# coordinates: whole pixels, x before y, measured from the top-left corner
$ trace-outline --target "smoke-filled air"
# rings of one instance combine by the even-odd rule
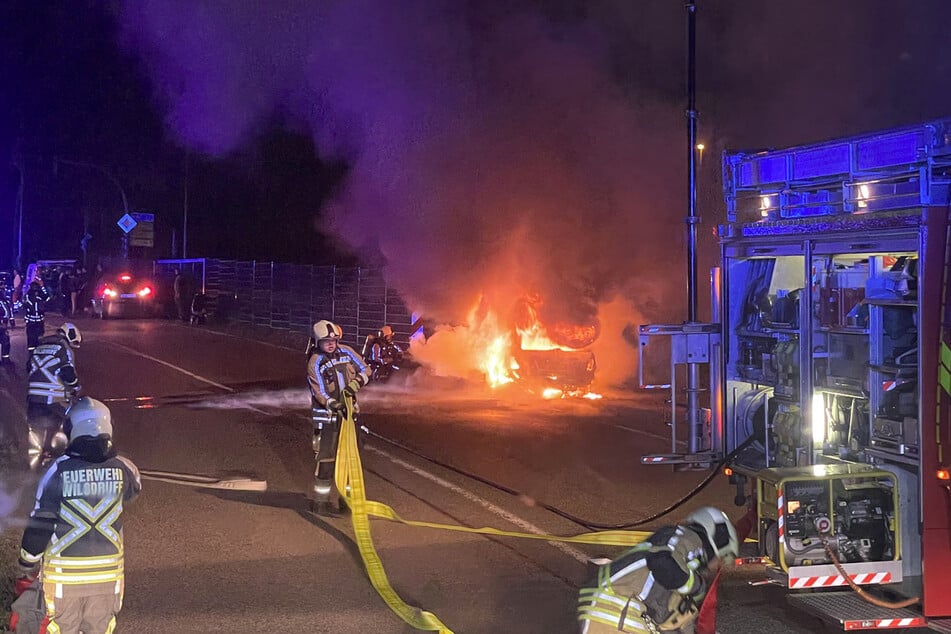
[[[573,324],[596,329],[600,381],[618,382],[632,376],[636,351],[622,334],[626,327],[649,320],[682,320],[683,274],[682,109],[642,93],[612,70],[610,44],[598,21],[527,8],[528,3],[487,3],[482,0],[429,0],[425,2],[284,0],[263,11],[258,0],[231,1],[128,1],[121,14],[125,47],[143,56],[165,111],[168,128],[185,146],[221,157],[249,142],[276,113],[310,129],[320,156],[347,162],[347,177],[328,206],[314,210],[316,228],[333,235],[357,253],[374,244],[385,259],[385,275],[414,311],[441,325],[427,350],[414,351],[437,366],[451,365],[510,331],[519,300],[529,296],[540,324]],[[465,375],[478,361],[465,368],[443,368],[450,374]],[[454,350],[451,359],[435,350]]]

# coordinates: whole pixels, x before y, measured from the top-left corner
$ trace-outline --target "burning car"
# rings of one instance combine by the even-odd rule
[[[543,302],[538,294],[529,294],[519,300],[514,309],[513,319],[515,334],[511,353],[513,360],[510,371],[514,379],[524,382],[528,388],[540,391],[546,398],[589,396],[596,369],[595,355],[588,347],[595,341],[600,333],[600,324],[596,317],[571,321],[559,320],[543,321]]]
[[[543,395],[548,397],[583,396],[588,394],[595,375],[596,363],[594,354],[588,350],[565,350],[556,348],[544,350],[529,350],[519,349],[514,352],[514,357],[518,367],[515,372],[519,378],[525,381],[531,386],[540,389]]]

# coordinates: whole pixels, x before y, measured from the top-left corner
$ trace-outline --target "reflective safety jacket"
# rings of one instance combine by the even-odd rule
[[[579,617],[582,634],[616,632],[674,632],[691,633],[698,609],[708,586],[704,578],[709,555],[704,548],[705,541],[692,527],[674,526],[660,529],[647,539],[608,564],[601,566],[596,583],[581,589],[579,596]]]
[[[45,315],[46,303],[52,298],[49,290],[46,286],[31,287],[25,295],[23,302],[25,323],[42,323],[45,319]]]
[[[68,396],[78,390],[79,384],[74,364],[73,352],[65,338],[59,335],[50,335],[41,338],[31,353],[29,371],[28,393],[27,402],[50,404],[67,402]]]
[[[316,347],[308,359],[307,366],[308,381],[314,406],[314,424],[331,421],[333,410],[337,403],[341,402],[343,390],[352,381],[356,381],[359,389],[369,381],[369,374],[367,365],[357,352],[349,346],[339,343],[333,354],[325,354]]]
[[[0,330],[6,329],[9,323],[9,320],[14,318],[14,311],[12,303],[10,299],[4,295],[0,294]]]
[[[20,559],[23,566],[35,565],[42,560],[40,576],[47,600],[68,596],[72,597],[123,593],[124,576],[122,515],[125,503],[136,497],[142,488],[138,469],[129,459],[115,455],[115,451],[101,438],[82,437],[71,443],[65,454],[53,462],[41,480],[36,495],[36,501],[21,543]]]

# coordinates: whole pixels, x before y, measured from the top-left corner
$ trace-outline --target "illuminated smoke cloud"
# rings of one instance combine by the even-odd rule
[[[226,154],[252,139],[261,123],[276,111],[310,126],[321,156],[345,158],[350,168],[345,185],[321,218],[324,226],[355,249],[377,244],[387,260],[387,275],[414,309],[442,321],[459,324],[481,294],[501,312],[527,287],[541,292],[553,319],[590,318],[598,304],[621,292],[649,315],[676,315],[683,287],[669,271],[681,269],[682,207],[677,187],[659,187],[657,183],[678,183],[682,121],[679,109],[621,89],[613,76],[605,32],[585,18],[518,9],[519,4],[472,1],[392,2],[388,0],[284,1],[263,7],[257,0],[219,2],[126,2],[121,15],[126,44],[142,52],[167,110],[167,124],[184,143],[212,154]]]
[[[551,319],[583,320],[610,301],[630,304],[630,323],[616,313],[601,336],[628,356],[634,352],[622,339],[623,328],[638,320],[678,322],[685,317],[683,94],[684,7],[664,2],[481,0],[283,0],[264,4],[257,0],[129,0],[122,5],[120,20],[125,45],[143,54],[171,129],[184,144],[214,155],[224,155],[252,140],[274,113],[310,129],[322,158],[344,160],[350,168],[345,183],[319,222],[356,252],[378,247],[387,261],[387,277],[414,309],[441,322],[461,324],[481,294],[500,313],[526,288],[542,292]],[[804,0],[800,6],[740,0],[702,4],[699,43],[701,129],[708,142],[707,183],[723,149],[794,143],[946,114],[943,82],[923,79],[922,68],[937,78],[949,67],[951,41],[941,32],[950,12],[948,2],[924,1],[897,9],[909,18],[895,21],[895,3],[869,1],[858,12],[853,3]],[[702,192],[701,273],[717,257],[710,232],[722,212],[721,195],[714,187]]]

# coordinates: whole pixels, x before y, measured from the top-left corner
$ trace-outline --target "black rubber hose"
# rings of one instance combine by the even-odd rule
[[[701,492],[718,474],[723,466],[731,462],[738,453],[750,445],[755,439],[751,436],[725,457],[721,459],[708,475],[695,487],[684,496],[664,509],[646,518],[622,524],[603,524],[582,519],[559,508],[543,502],[535,500],[533,504],[589,530],[625,530],[645,525],[669,514],[687,502]],[[516,497],[526,498],[530,497],[518,491],[428,456],[404,444],[381,435],[372,431],[367,431],[369,435],[429,462],[495,489]]]

